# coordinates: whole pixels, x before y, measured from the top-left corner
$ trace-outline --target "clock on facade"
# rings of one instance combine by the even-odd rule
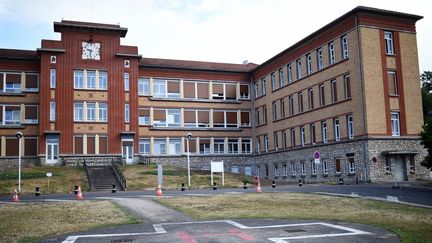
[[[100,43],[94,42],[82,42],[82,59],[89,59],[96,60],[100,60]]]

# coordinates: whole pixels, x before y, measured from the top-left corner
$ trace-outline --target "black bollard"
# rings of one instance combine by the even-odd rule
[[[344,183],[343,178],[339,178],[339,185],[343,185]]]
[[[78,186],[76,184],[75,187],[74,194],[77,195],[78,193]]]
[[[112,186],[112,193],[116,193],[116,186],[114,183]]]
[[[215,181],[213,184],[213,190],[217,190],[217,186]]]
[[[244,182],[244,184],[243,189],[247,189],[247,182]]]
[[[272,188],[276,188],[276,183],[274,179],[272,182]]]
[[[360,178],[356,177],[356,184],[359,184],[359,179]]]
[[[302,180],[300,178],[299,183],[299,187],[303,186],[302,185]]]
[[[35,196],[40,196],[40,187],[36,187],[35,192]]]
[[[181,185],[181,191],[185,191],[185,184],[183,182]]]

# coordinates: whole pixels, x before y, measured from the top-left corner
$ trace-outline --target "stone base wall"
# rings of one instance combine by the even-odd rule
[[[9,157],[11,158],[5,157],[1,158],[0,159],[0,171],[4,171],[4,170],[17,168],[19,167],[19,163],[18,158],[14,157]],[[35,166],[40,165],[40,160],[37,158],[22,158],[21,161],[21,166],[22,168],[31,167]]]

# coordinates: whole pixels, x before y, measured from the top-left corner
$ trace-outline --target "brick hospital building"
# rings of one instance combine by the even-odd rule
[[[357,7],[259,65],[250,63],[236,64],[145,58],[140,55],[136,46],[120,45],[120,39],[126,37],[127,29],[117,25],[69,21],[54,22],[54,31],[61,34],[60,40],[41,40],[41,47],[36,50],[0,49],[0,163],[4,169],[17,164],[19,140],[23,159],[27,165],[36,164],[48,165],[55,164],[73,165],[85,160],[99,162],[121,161],[126,164],[150,162],[185,166],[188,143],[192,168],[208,169],[211,160],[224,161],[226,171],[290,181],[305,180],[310,182],[332,180],[340,178],[379,181],[409,180],[426,177],[428,171],[419,164],[425,155],[418,136],[423,123],[415,24],[422,16],[364,7]],[[320,152],[320,163],[315,163],[314,151]],[[20,141],[15,135],[18,130],[25,136]],[[193,134],[188,141],[187,133]]]

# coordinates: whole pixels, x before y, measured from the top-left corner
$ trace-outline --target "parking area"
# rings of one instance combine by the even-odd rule
[[[63,240],[64,243],[82,242],[183,242],[187,243],[208,242],[276,242],[280,243],[289,242],[395,242],[399,242],[399,238],[395,235],[384,230],[368,226],[343,223],[310,221],[278,220],[219,220],[217,221],[202,221],[153,224],[151,230],[147,227],[143,227],[142,233],[135,227],[136,232],[123,232],[116,230],[109,230],[105,233],[85,234],[66,236]]]

